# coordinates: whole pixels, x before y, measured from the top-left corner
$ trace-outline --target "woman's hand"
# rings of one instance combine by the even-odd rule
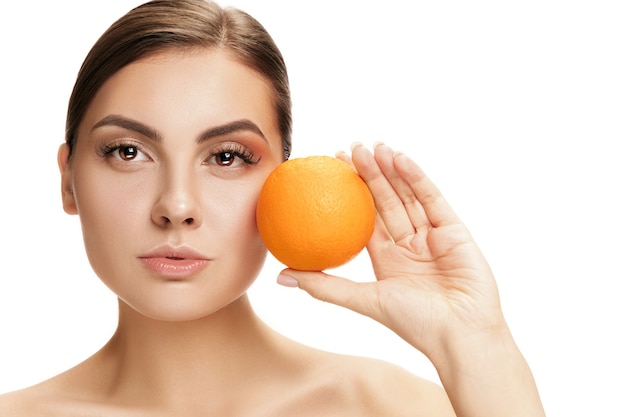
[[[338,154],[339,158],[351,164],[365,181],[372,192],[378,212],[377,225],[367,248],[371,258],[377,282],[359,283],[321,273],[286,270],[281,273],[296,279],[299,286],[316,298],[343,306],[373,318],[388,327],[428,356],[439,350],[451,335],[462,338],[465,333],[488,331],[505,325],[500,308],[496,285],[488,265],[469,233],[435,186],[416,164],[405,155],[381,144],[376,146],[373,154],[362,145],[353,146],[351,159],[347,154]]]
[[[342,153],[338,157],[351,164],[365,181],[374,197],[378,213],[377,224],[367,248],[377,277],[375,282],[358,283],[319,272],[305,272],[286,269],[279,277],[279,282],[300,287],[316,298],[337,304],[371,317],[391,329],[423,353],[433,362],[458,417],[545,416],[531,371],[513,340],[502,314],[496,284],[489,266],[468,231],[433,184],[416,164],[403,154],[395,152],[384,144],[376,146],[373,154],[360,144],[352,148],[352,158]]]

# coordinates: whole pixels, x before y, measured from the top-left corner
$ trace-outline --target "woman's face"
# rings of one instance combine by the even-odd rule
[[[72,160],[67,164],[67,146],[62,146],[59,157],[62,174],[64,207],[67,212],[79,214],[88,258],[96,273],[125,303],[146,316],[166,320],[188,320],[206,316],[239,298],[254,280],[263,264],[266,252],[256,228],[255,207],[260,189],[266,177],[282,160],[282,146],[269,86],[260,75],[217,49],[163,53],[128,65],[108,80],[94,98],[80,126]]]

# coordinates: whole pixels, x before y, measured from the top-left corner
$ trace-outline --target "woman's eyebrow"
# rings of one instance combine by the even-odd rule
[[[256,124],[251,121],[246,119],[238,120],[221,125],[210,128],[205,131],[198,137],[197,142],[201,143],[215,137],[221,136],[240,131],[247,131],[255,133],[267,142],[267,139],[260,128]]]
[[[138,133],[148,138],[157,142],[161,142],[162,138],[158,131],[142,123],[132,119],[119,115],[112,114],[106,116],[99,121],[92,127],[92,131],[103,126],[115,126]]]
[[[124,116],[112,114],[104,117],[93,126],[92,131],[103,126],[115,126],[138,133],[148,138],[157,142],[162,142],[162,137],[158,131],[140,122]],[[267,139],[260,128],[250,120],[242,119],[206,129],[198,138],[196,142],[201,143],[216,137],[240,131],[249,131],[258,135],[267,142]]]

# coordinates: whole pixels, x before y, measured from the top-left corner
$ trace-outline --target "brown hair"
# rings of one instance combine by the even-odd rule
[[[291,151],[291,102],[287,72],[283,57],[270,35],[258,21],[246,13],[235,8],[222,8],[213,2],[202,0],[153,0],[133,9],[113,24],[98,40],[91,49],[81,67],[69,101],[66,125],[66,139],[71,155],[76,139],[77,129],[93,98],[106,80],[123,67],[146,56],[170,48],[204,47],[209,48],[223,48],[231,53],[244,64],[257,71],[269,81],[274,91],[274,102],[279,130],[281,134],[284,159],[288,159]]]

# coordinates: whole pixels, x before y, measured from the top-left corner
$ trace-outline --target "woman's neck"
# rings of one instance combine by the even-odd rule
[[[188,322],[168,322],[156,321],[139,314],[124,303],[120,301],[120,317],[118,330],[110,341],[99,354],[101,368],[104,372],[102,383],[108,383],[110,395],[121,402],[146,403],[177,408],[193,406],[194,400],[205,405],[207,397],[230,401],[225,395],[246,392],[247,385],[254,381],[254,375],[259,374],[277,359],[281,337],[265,326],[255,314],[245,295],[230,305],[208,317]]]

